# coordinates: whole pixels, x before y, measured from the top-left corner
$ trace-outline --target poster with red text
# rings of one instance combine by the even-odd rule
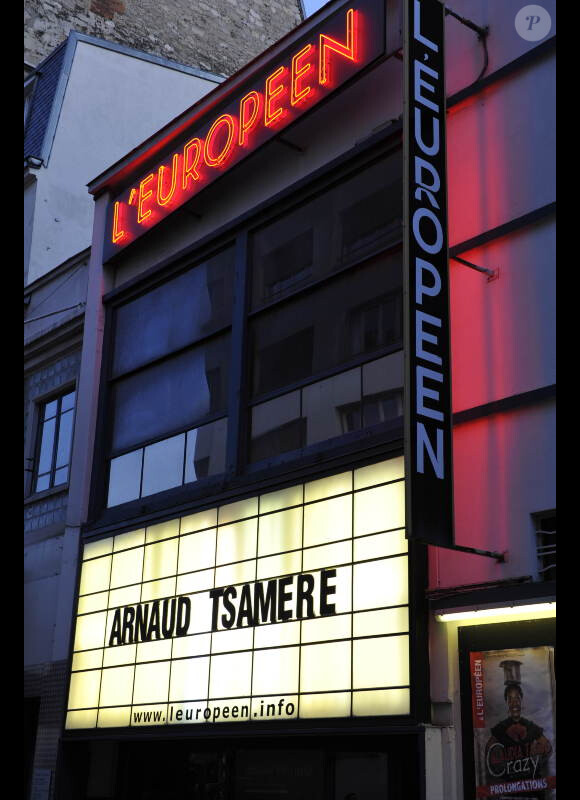
[[[541,647],[475,652],[470,653],[471,692],[476,784],[474,797],[502,800],[556,800],[556,738],[554,653],[552,647]]]

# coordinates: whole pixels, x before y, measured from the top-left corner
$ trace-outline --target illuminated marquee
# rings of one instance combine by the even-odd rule
[[[310,33],[308,39],[297,44],[266,71],[248,81],[233,100],[229,100],[210,115],[192,121],[190,131],[178,146],[114,199],[109,207],[104,258],[108,258],[136,239],[209,185],[222,174],[285,128],[384,52],[384,5],[382,0],[361,0],[343,8]]]
[[[323,718],[408,715],[410,703],[407,542],[405,536],[403,458],[394,459],[84,545],[66,724],[67,729]]]

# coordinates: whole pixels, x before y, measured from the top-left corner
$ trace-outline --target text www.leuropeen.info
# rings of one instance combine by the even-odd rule
[[[249,704],[221,704],[201,705],[189,704],[169,705],[166,713],[165,709],[132,711],[132,725],[153,724],[175,724],[191,722],[217,722],[217,721],[271,718],[291,718],[296,716],[296,708],[295,703],[282,698],[269,703],[265,700],[255,701],[251,714]]]

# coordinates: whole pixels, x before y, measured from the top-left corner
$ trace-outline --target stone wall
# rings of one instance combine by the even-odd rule
[[[302,21],[299,0],[171,0],[25,0],[24,37],[26,63],[37,65],[74,30],[128,46],[159,56],[228,77]]]

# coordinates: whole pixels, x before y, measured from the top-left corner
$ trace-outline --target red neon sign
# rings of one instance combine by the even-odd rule
[[[218,111],[193,123],[188,138],[113,199],[109,212],[105,246],[105,259],[109,258],[136,239],[198,193],[231,167],[243,159],[319,102],[384,52],[384,0],[360,0],[345,6],[276,60],[262,76],[251,79],[236,98],[224,103]]]

